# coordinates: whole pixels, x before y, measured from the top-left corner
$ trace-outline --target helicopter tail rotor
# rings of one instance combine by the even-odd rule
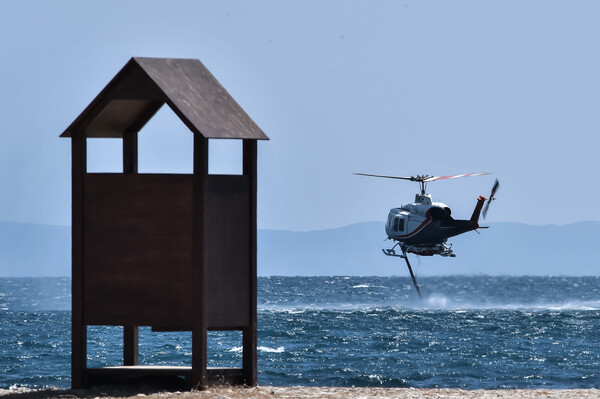
[[[495,196],[497,189],[498,191],[499,185],[498,179],[496,179],[496,180],[491,191],[490,197],[489,198],[483,210],[483,218],[485,219],[488,210],[491,202],[496,199]]]

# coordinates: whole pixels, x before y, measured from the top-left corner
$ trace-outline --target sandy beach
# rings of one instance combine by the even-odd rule
[[[543,389],[529,390],[525,389],[487,390],[435,389],[393,388],[350,388],[328,387],[284,387],[261,386],[252,388],[230,387],[216,387],[201,391],[154,391],[142,389],[128,389],[120,387],[101,387],[88,390],[70,390],[56,389],[32,390],[25,388],[16,388],[9,390],[0,390],[0,398],[5,399],[63,399],[120,398],[177,399],[228,399],[251,398],[261,399],[272,398],[347,398],[351,399],[372,398],[393,398],[406,399],[429,398],[451,399],[456,398],[515,398],[519,399],[538,398],[600,398],[600,390],[596,389],[551,390]]]

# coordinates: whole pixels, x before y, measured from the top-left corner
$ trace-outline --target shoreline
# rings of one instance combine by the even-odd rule
[[[282,387],[268,386],[246,387],[211,387],[202,391],[166,391],[141,387],[103,386],[85,390],[75,390],[54,388],[42,389],[17,388],[11,389],[0,389],[0,399],[58,399],[62,398],[77,399],[107,398],[118,399],[127,398],[170,399],[231,399],[254,398],[258,399],[275,398],[296,398],[300,399],[309,398],[347,398],[351,399],[376,398],[391,398],[406,399],[429,398],[461,399],[490,398],[514,398],[519,399],[542,398],[558,398],[577,399],[581,398],[600,399],[600,389],[530,389],[466,390],[455,388],[396,388],[362,387],[349,388],[343,387],[308,387],[298,386]]]

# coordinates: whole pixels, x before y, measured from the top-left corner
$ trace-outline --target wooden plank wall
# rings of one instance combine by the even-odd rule
[[[214,329],[222,329],[241,328],[249,325],[249,267],[248,226],[250,217],[248,213],[249,193],[249,177],[241,175],[208,175],[208,191],[209,211],[207,216],[208,252],[208,327]]]
[[[84,212],[84,263],[83,267],[84,295],[84,322],[89,325],[142,325],[184,328],[191,326],[191,291],[192,221],[190,216],[192,211],[192,175],[87,174],[85,179]]]

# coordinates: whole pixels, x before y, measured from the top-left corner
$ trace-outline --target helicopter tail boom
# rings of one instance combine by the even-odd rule
[[[480,228],[478,223],[481,212],[484,204],[487,199],[487,198],[483,196],[479,196],[478,200],[472,215],[470,219],[470,221],[474,229]]]

